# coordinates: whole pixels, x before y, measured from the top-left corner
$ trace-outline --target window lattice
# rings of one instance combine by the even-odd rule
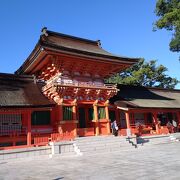
[[[14,132],[18,133],[21,132],[22,122],[21,114],[0,114],[0,135],[8,135]]]

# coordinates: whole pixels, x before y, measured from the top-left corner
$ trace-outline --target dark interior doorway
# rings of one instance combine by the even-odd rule
[[[81,107],[79,109],[79,128],[86,128],[86,121],[85,108]]]

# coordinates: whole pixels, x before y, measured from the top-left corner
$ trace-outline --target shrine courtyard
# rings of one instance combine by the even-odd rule
[[[156,179],[180,179],[180,152],[180,142],[174,142],[176,143],[166,144],[145,146],[134,149],[130,151],[115,152],[109,153],[88,155],[72,157],[57,157],[51,158],[43,157],[36,159],[28,159],[5,161],[0,161],[0,179],[33,179],[33,180],[37,179],[60,180],[60,179],[67,180],[107,180],[114,179],[121,180],[128,179],[126,180],[136,179],[140,180],[149,179],[147,180]]]

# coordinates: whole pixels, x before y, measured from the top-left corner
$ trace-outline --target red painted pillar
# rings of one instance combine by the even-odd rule
[[[160,133],[159,128],[159,124],[157,116],[157,112],[154,112],[153,115],[153,121],[155,125],[156,129],[156,133],[159,134]]]
[[[120,124],[120,112],[116,107],[115,112],[115,117],[118,124]]]
[[[27,145],[30,146],[31,146],[31,111],[29,111],[31,110],[27,111]]]
[[[59,121],[63,121],[63,105],[59,105]]]
[[[107,122],[107,134],[110,134],[110,123],[109,114],[108,103],[106,103],[105,106],[105,111]]]
[[[145,125],[149,124],[148,123],[147,118],[147,113],[144,113],[144,117]]]
[[[94,114],[95,128],[95,135],[98,136],[99,134],[99,129],[98,116],[98,106],[95,102],[95,104],[93,104]]]
[[[89,108],[85,107],[85,115],[86,121],[85,119],[86,123],[86,127],[88,128],[89,126],[89,122],[90,122],[88,109]]]
[[[73,114],[74,128],[74,135],[76,138],[77,134],[77,122],[76,124],[77,120],[77,107],[76,109],[77,105],[78,104],[74,103],[72,108]]]
[[[63,121],[63,99],[62,97],[58,103],[56,114],[57,118],[58,126],[58,131],[61,135],[63,132],[63,125],[62,127],[61,121]]]
[[[73,113],[73,120],[77,120],[77,114],[76,109],[76,105],[73,105],[72,109]]]
[[[126,121],[127,129],[126,130],[127,136],[131,136],[131,132],[130,121],[130,116],[129,112],[125,112]]]
[[[57,127],[56,116],[55,111],[56,113],[56,109],[54,106],[50,111],[51,120],[51,124],[53,128],[53,132],[57,132]]]
[[[177,112],[177,116],[178,124],[178,129],[180,126],[180,112]]]

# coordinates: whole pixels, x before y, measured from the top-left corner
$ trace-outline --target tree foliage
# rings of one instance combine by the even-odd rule
[[[167,68],[162,65],[157,66],[155,60],[152,60],[146,63],[144,59],[141,59],[138,63],[122,72],[115,75],[104,81],[108,83],[113,83],[131,85],[137,85],[151,87],[169,88],[173,89],[178,82],[179,81],[175,78],[172,78],[166,74]]]
[[[179,52],[180,50],[180,0],[157,0],[155,12],[156,14],[159,18],[155,23],[155,29],[162,29],[164,28],[173,32],[173,35],[171,41],[169,45],[170,46],[170,50],[174,52]]]

